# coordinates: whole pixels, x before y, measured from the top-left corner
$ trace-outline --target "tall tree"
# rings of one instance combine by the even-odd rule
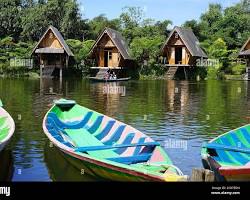
[[[79,8],[79,5],[78,5],[76,0],[71,0],[73,1],[68,1],[65,5],[65,14],[62,21],[61,26],[61,30],[65,38],[71,38],[82,39],[83,37],[83,33],[81,30],[80,32],[78,31],[82,28],[80,26],[82,25],[81,20],[81,16]]]
[[[106,27],[112,28],[119,31],[120,27],[120,20],[118,19],[109,20],[106,16],[105,14],[102,14],[98,16],[89,21],[89,23],[91,31],[92,34],[91,39],[96,39],[98,36],[103,30]]]
[[[0,38],[6,37],[7,36],[11,36],[16,40],[17,40],[21,31],[21,23],[20,25],[21,19],[21,1],[19,0],[1,0],[0,3],[0,9],[1,7],[0,16]]]

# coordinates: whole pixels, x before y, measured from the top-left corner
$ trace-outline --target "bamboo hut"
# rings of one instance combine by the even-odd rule
[[[245,59],[247,64],[246,71],[246,76],[247,74],[246,79],[249,80],[250,80],[250,37],[242,47],[239,54],[239,57]]]
[[[116,71],[120,76],[124,76],[126,69],[130,68],[133,64],[132,58],[131,57],[129,53],[128,46],[125,40],[121,34],[117,31],[110,28],[105,28],[103,32],[100,34],[95,43],[90,51],[90,55],[93,60],[94,60],[95,66],[91,68],[97,72],[96,77],[102,78],[103,74],[107,71],[109,70]]]
[[[39,41],[34,48],[32,52],[32,56],[33,56],[37,59],[40,66],[40,73],[41,77],[53,77],[57,76],[61,78],[62,78],[62,73],[63,69],[67,69],[69,65],[69,60],[74,56],[72,52],[66,43],[64,39],[58,29],[52,26],[49,26],[49,27],[42,36]]]
[[[197,62],[198,58],[200,60],[207,59],[207,56],[200,46],[200,44],[197,38],[194,34],[191,29],[188,29],[176,26],[171,32],[168,37],[162,48],[162,52],[164,63],[163,61],[164,66],[168,67],[167,76],[168,79],[173,79],[178,69],[179,68],[183,68],[186,78],[186,72],[189,68],[197,66]]]

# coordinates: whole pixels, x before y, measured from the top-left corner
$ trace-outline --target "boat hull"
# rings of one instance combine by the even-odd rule
[[[207,159],[202,158],[203,167],[206,169],[208,169],[214,172],[216,181],[223,182],[225,181],[230,182],[249,182],[250,180],[250,168],[242,170],[242,168],[233,168],[227,167],[229,168],[224,168],[211,158]]]
[[[246,125],[239,128],[232,130],[221,135],[208,142],[208,143],[203,145],[201,152],[202,161],[204,168],[210,169],[210,170],[214,171],[215,176],[217,181],[250,181],[250,158],[249,154],[250,144],[250,125]]]
[[[120,172],[122,171],[112,169],[109,167],[96,164],[92,162],[89,162],[85,160],[82,160],[73,156],[62,150],[65,159],[78,170],[82,177],[83,176],[85,175],[93,177],[96,181],[107,181],[132,182],[150,181],[150,178],[143,178],[140,176],[130,174],[125,172]],[[152,181],[160,181],[162,180],[153,179],[152,177]]]
[[[0,117],[4,117],[6,118],[6,122],[5,122],[9,128],[9,130],[6,136],[6,137],[3,138],[0,142],[0,152],[4,149],[9,142],[14,133],[15,128],[15,124],[14,121],[7,111],[5,110],[1,107],[0,108]],[[1,131],[0,129],[0,133],[1,135]]]
[[[105,80],[107,79],[103,79],[92,77],[90,77],[89,80],[96,82],[117,82],[128,81],[132,78],[129,77],[127,78],[113,79],[109,79]]]

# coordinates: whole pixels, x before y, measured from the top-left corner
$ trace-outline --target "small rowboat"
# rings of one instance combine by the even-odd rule
[[[131,77],[124,78],[114,79],[106,79],[93,77],[89,77],[89,78],[91,81],[100,82],[116,82],[127,81],[131,79]]]
[[[2,151],[9,141],[13,135],[15,128],[14,120],[12,118],[8,113],[8,112],[3,109],[2,106],[3,106],[1,100],[0,101],[0,151]]]
[[[173,165],[171,161],[163,149],[157,142],[132,127],[112,118],[79,105],[74,101],[61,99],[54,102],[53,106],[44,117],[43,124],[43,130],[51,142],[55,146],[66,155],[70,157],[73,165],[81,171],[100,180],[125,181],[182,181],[187,179],[177,167]]]
[[[216,179],[219,181],[250,181],[250,125],[247,125],[228,132],[214,139],[206,144],[203,144],[201,155],[202,155],[202,161],[204,167],[210,169],[215,172]]]

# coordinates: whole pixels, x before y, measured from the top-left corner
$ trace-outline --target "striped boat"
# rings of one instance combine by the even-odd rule
[[[12,118],[7,111],[4,110],[3,107],[1,100],[0,101],[0,151],[2,151],[9,141],[13,135],[15,129],[15,125],[13,120]]]
[[[222,135],[203,145],[201,154],[202,158],[203,166],[214,171],[217,181],[250,181],[250,125],[247,125],[228,132]]]
[[[170,159],[157,142],[132,127],[112,118],[79,105],[75,101],[61,99],[54,102],[53,106],[46,114],[43,121],[43,130],[51,142],[61,151],[70,158],[72,164],[82,172],[101,180],[124,181],[182,181],[187,179],[177,167],[173,165]]]

